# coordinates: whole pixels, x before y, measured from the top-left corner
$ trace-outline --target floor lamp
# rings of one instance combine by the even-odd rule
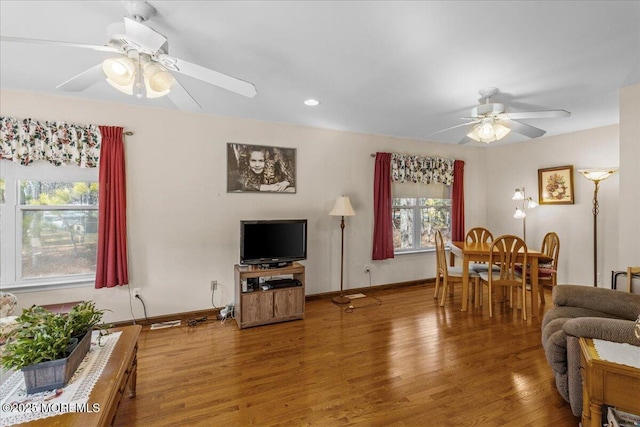
[[[538,204],[530,197],[526,197],[525,188],[523,187],[521,188],[516,188],[514,195],[511,200],[515,200],[522,201],[522,208],[516,207],[516,210],[513,216],[514,218],[523,220],[523,239],[526,244],[526,209],[530,209],[535,208]]]
[[[578,170],[584,177],[594,182],[595,186],[593,198],[593,253],[594,259],[593,263],[594,275],[593,279],[594,287],[597,287],[598,280],[597,265],[597,218],[599,211],[599,206],[597,197],[599,188],[599,183],[607,178],[617,171],[617,168],[601,169],[597,169],[582,169]]]
[[[343,281],[344,259],[344,233],[345,223],[344,216],[354,216],[356,215],[351,205],[349,197],[345,196],[337,197],[335,204],[329,215],[334,216],[340,216],[341,218],[340,226],[341,230],[341,253],[340,276],[340,295],[333,298],[332,301],[337,304],[348,304],[351,300],[347,297],[343,296]]]

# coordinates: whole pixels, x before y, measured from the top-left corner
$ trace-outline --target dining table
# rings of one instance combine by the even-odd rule
[[[467,311],[468,307],[469,264],[472,262],[488,262],[491,248],[491,243],[469,243],[462,241],[449,242],[450,256],[450,264],[452,267],[455,263],[455,256],[462,260],[463,277],[462,296],[462,306],[461,311]],[[532,316],[537,318],[538,308],[539,291],[538,280],[538,263],[544,263],[551,262],[551,258],[542,252],[530,249],[527,249],[527,261],[531,285],[532,299]],[[522,256],[517,258],[517,262],[524,262],[524,252],[521,252]]]

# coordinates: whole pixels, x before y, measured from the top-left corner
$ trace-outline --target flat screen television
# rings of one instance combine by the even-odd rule
[[[307,219],[291,219],[289,220],[242,220],[240,227],[240,264],[260,265],[266,267],[274,267],[283,266],[295,261],[307,259]]]

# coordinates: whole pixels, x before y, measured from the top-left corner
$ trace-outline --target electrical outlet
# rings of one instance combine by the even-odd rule
[[[369,265],[364,265],[364,273],[368,273],[370,272],[370,268]]]
[[[141,296],[140,295],[141,291],[139,287],[138,289],[137,287],[133,289],[134,298],[135,297]]]
[[[212,280],[210,284],[211,288],[211,291],[217,290],[217,286],[218,286],[217,280]]]

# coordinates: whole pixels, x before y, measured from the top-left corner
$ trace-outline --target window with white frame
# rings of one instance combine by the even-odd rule
[[[33,287],[93,281],[95,277],[98,225],[98,168],[81,168],[75,165],[54,166],[43,161],[27,166],[4,160],[0,163],[0,224],[2,261],[0,267],[0,281],[3,289]]]
[[[423,185],[412,183],[392,183],[393,201],[392,213],[393,229],[394,253],[398,254],[402,253],[422,251],[435,249],[435,235],[438,230],[442,233],[445,243],[450,241],[451,229],[451,186],[440,184],[433,184]]]

